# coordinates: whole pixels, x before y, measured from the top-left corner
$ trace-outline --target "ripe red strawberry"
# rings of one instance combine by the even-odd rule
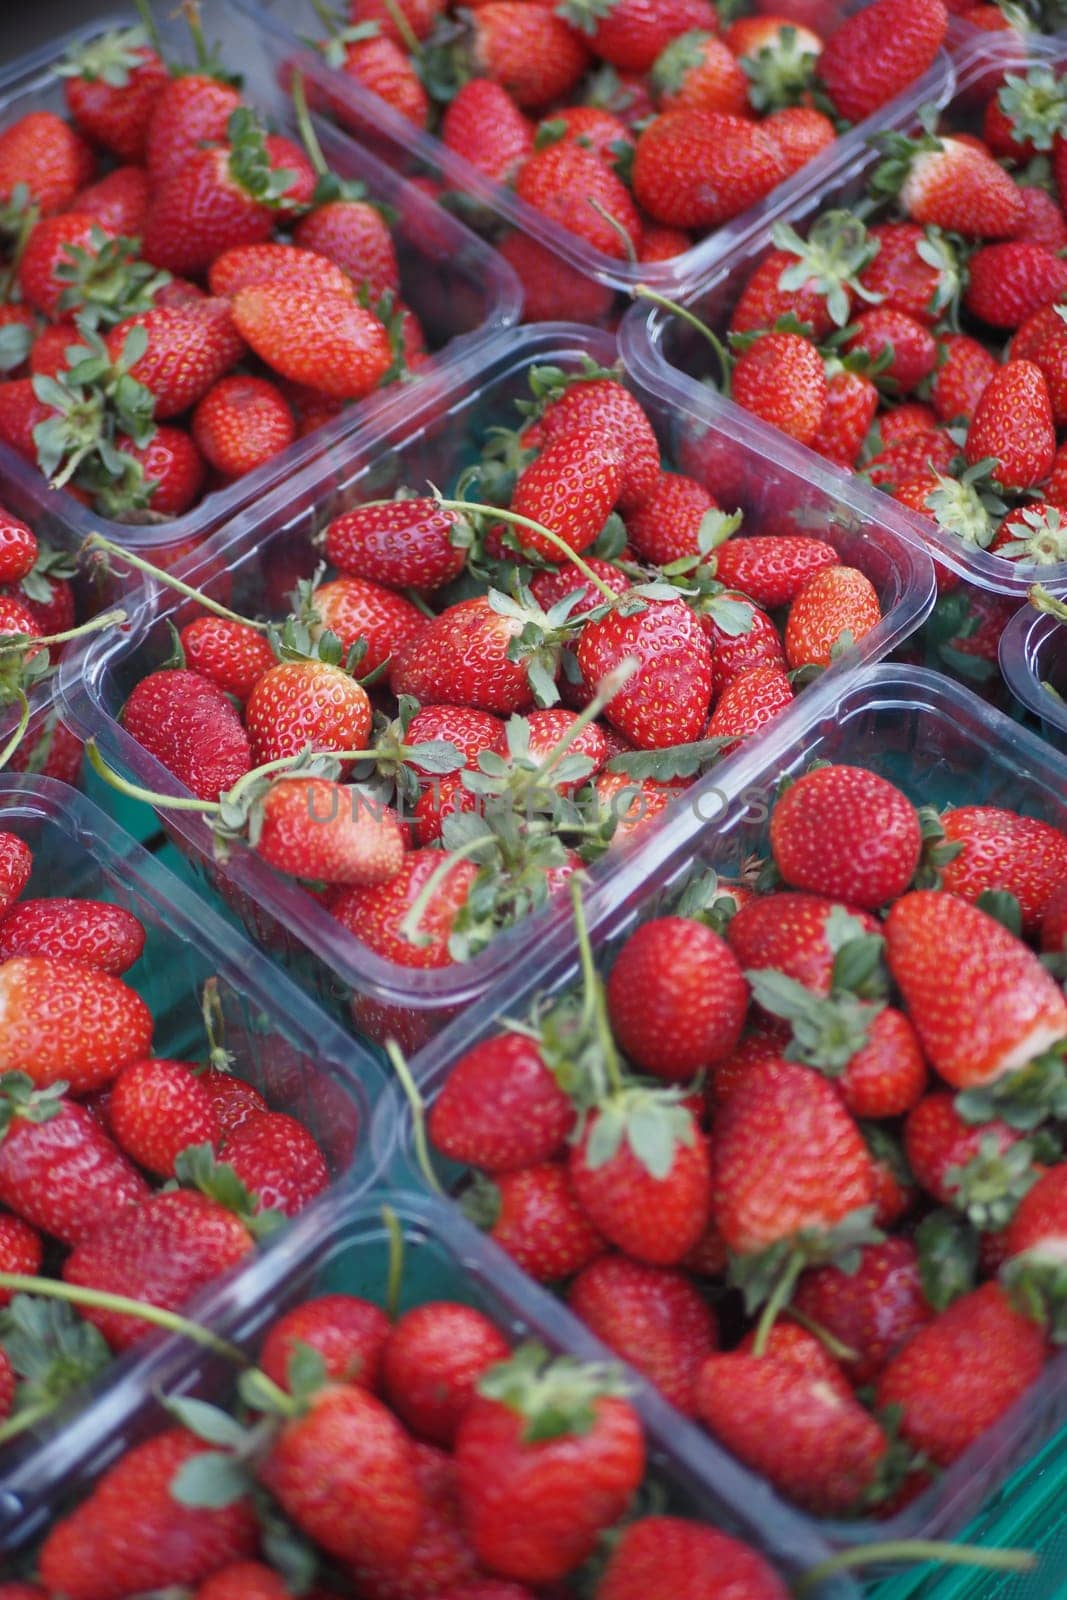
[[[245,724],[250,742],[253,766],[298,754],[309,744],[316,750],[351,751],[365,748],[369,739],[372,717],[369,699],[363,687],[344,670],[323,660],[281,661],[256,681],[245,707]]]
[[[0,918],[5,918],[28,884],[33,868],[33,857],[29,846],[15,833],[0,830]]]
[[[829,994],[835,951],[831,943],[833,902],[812,894],[787,892],[758,897],[743,904],[727,926],[726,938],[744,970],[775,968],[820,994]],[[865,912],[856,912],[841,932],[848,938],[881,932],[879,924]],[[837,908],[839,918],[844,908]]]
[[[846,18],[824,46],[817,62],[817,76],[839,115],[852,122],[862,121],[903,91],[932,65],[946,33],[949,18],[941,0],[876,0],[874,4]]]
[[[504,183],[512,182],[520,165],[534,148],[534,130],[506,90],[490,79],[473,78],[462,86],[446,108],[441,127],[441,138],[446,145],[492,179]]]
[[[970,313],[993,328],[1014,330],[1048,303],[1062,298],[1067,290],[1067,263],[1043,246],[1013,238],[1010,242],[986,246],[973,254],[968,263],[968,282],[963,304]]]
[[[233,319],[241,335],[266,364],[292,381],[311,384],[328,395],[343,399],[360,400],[379,385],[392,364],[393,355],[387,331],[379,318],[349,297],[308,290],[283,282],[253,285],[238,291],[231,302]]]
[[[644,504],[660,477],[660,446],[651,423],[640,403],[621,383],[609,378],[586,379],[579,377],[568,380],[562,392],[553,396],[539,418],[541,434],[546,443],[552,443],[580,429],[593,429],[609,435],[623,459],[623,477],[618,499],[619,509],[624,513]]]
[[[40,1576],[49,1591],[61,1592],[72,1600],[98,1600],[175,1583],[196,1584],[225,1564],[251,1555],[259,1543],[257,1521],[249,1499],[244,1496],[221,1508],[188,1507],[172,1495],[172,1485],[179,1471],[194,1457],[213,1448],[183,1428],[172,1428],[131,1446],[101,1475],[87,1501],[54,1523],[44,1541],[39,1558]]]
[[[277,658],[263,634],[249,625],[205,613],[180,629],[180,640],[188,668],[213,683],[226,694],[242,702],[246,701],[256,682],[277,663]]]
[[[933,1313],[923,1293],[916,1247],[906,1238],[894,1238],[862,1247],[857,1272],[849,1273],[834,1265],[811,1268],[800,1277],[793,1301],[794,1307],[856,1354],[843,1364],[854,1385],[870,1384],[912,1334],[931,1320]]]
[[[866,473],[873,483],[889,492],[899,485],[930,478],[930,488],[935,486],[931,471],[946,472],[956,457],[958,448],[946,432],[938,431],[914,434],[896,442],[874,456],[867,464]]]
[[[507,647],[523,628],[520,620],[495,611],[488,597],[480,596],[449,606],[394,655],[388,680],[393,695],[407,694],[424,703],[441,702],[470,706],[503,715],[529,710],[533,701],[525,663],[510,660]]]
[[[0,506],[0,584],[18,584],[32,570],[38,558],[39,548],[35,535],[28,525]]]
[[[295,877],[349,887],[385,884],[403,869],[405,853],[405,834],[394,812],[351,786],[319,778],[288,779],[275,779],[261,802],[255,848],[259,856],[275,869]]]
[[[44,217],[66,209],[77,193],[93,176],[95,160],[88,144],[68,123],[51,111],[39,110],[24,114],[0,133],[0,204],[9,205],[16,187],[24,186]]]
[[[225,251],[212,262],[208,272],[208,282],[212,296],[231,297],[244,287],[279,281],[314,290],[351,295],[353,284],[347,273],[330,260],[313,250],[271,241],[265,243],[234,247]]]
[[[535,151],[521,166],[515,187],[518,198],[604,255],[625,260],[640,248],[642,227],[640,216],[628,190],[616,173],[588,148],[564,141]]]
[[[716,699],[738,676],[757,667],[775,667],[785,671],[785,658],[779,633],[773,621],[766,611],[753,604],[741,590],[726,589],[717,599],[744,606],[745,630],[740,632],[728,631],[723,622],[732,630],[737,620],[731,604],[729,618],[713,605],[701,612],[701,621],[712,648],[713,695]]]
[[[938,419],[932,407],[922,402],[915,400],[903,403],[879,418],[878,433],[883,444],[892,444],[919,434],[937,432]]]
[[[900,789],[869,769],[832,764],[804,773],[786,789],[773,809],[770,824],[771,852],[782,879],[791,887],[874,910],[904,894],[918,867],[923,846],[918,812]]]
[[[318,619],[316,626],[329,631],[339,638],[346,653],[360,641],[366,647],[358,662],[358,670],[362,675],[374,672],[425,629],[426,620],[422,612],[409,599],[360,577],[344,576],[314,588],[310,601]]]
[[[882,619],[879,597],[870,579],[857,568],[838,565],[826,567],[817,572],[805,583],[790,607],[784,638],[786,657],[789,667],[794,670],[811,664],[829,667],[841,652],[851,648],[876,628]]]
[[[546,445],[519,477],[512,496],[511,510],[549,529],[571,549],[580,553],[596,540],[619,497],[623,479],[622,457],[616,442],[605,431],[589,428],[574,428]],[[523,548],[556,563],[562,555],[558,545],[532,530],[518,526],[513,531]]]
[[[1055,889],[1049,897],[1041,916],[1040,945],[1042,951],[1055,952],[1067,948],[1067,884]]]
[[[743,670],[726,685],[707,724],[706,737],[740,741],[759,732],[788,706],[794,698],[793,688],[782,666],[770,665]],[[736,748],[736,742],[723,747],[726,754]]]
[[[866,1028],[866,1042],[850,1057],[837,1081],[845,1106],[857,1118],[878,1119],[903,1115],[920,1100],[927,1086],[927,1071],[921,1047],[914,1028],[904,1012],[887,1006],[875,1015]]]
[[[538,1283],[554,1283],[573,1276],[607,1248],[605,1241],[586,1215],[575,1194],[564,1162],[545,1162],[513,1172],[497,1174],[492,1183],[478,1183],[463,1196],[463,1210]]]
[[[237,374],[217,381],[198,403],[191,424],[194,438],[201,453],[214,469],[230,480],[256,469],[288,448],[295,438],[295,428],[290,407],[278,389],[265,379]]]
[[[295,1215],[328,1186],[329,1173],[322,1151],[309,1131],[297,1119],[281,1112],[267,1111],[252,1115],[237,1129],[224,1135],[221,1147],[221,1160],[232,1168],[255,1199],[255,1209],[279,1211],[288,1216]]]
[[[542,107],[567,95],[574,88],[588,64],[589,54],[581,35],[547,7],[532,8],[520,0],[490,0],[473,11],[471,51],[478,75],[487,77],[504,88],[521,109]]]
[[[107,233],[113,236],[140,237],[149,199],[149,186],[147,174],[142,166],[123,166],[115,169],[96,182],[80,190],[73,202],[73,209],[92,218]]]
[[[847,466],[855,465],[879,406],[879,394],[872,380],[862,374],[843,369],[835,370],[827,366],[827,401],[817,433],[811,443],[811,448],[828,459]]]
[[[998,1119],[975,1124],[964,1120],[949,1093],[937,1092],[926,1095],[909,1113],[904,1130],[905,1153],[914,1179],[928,1195],[943,1204],[952,1204],[969,1213],[973,1205],[979,1206],[975,1219],[978,1225],[990,1220],[988,1206],[1003,1200],[1012,1208],[1030,1174],[1024,1171],[1021,1184],[1016,1185],[1010,1165],[998,1167],[996,1159],[1021,1141],[1022,1134]],[[977,1158],[981,1158],[969,1174],[966,1170]]]
[[[200,495],[205,475],[204,463],[192,439],[182,427],[158,426],[147,444],[139,447],[128,437],[120,434],[114,443],[119,454],[130,457],[140,469],[140,478],[152,488],[147,491],[150,510],[164,517],[178,517],[191,507]],[[97,494],[94,503],[103,514],[122,515],[128,508],[120,489],[112,500],[105,489]]]
[[[685,1415],[695,1414],[695,1386],[702,1364],[717,1346],[717,1324],[713,1313],[684,1272],[641,1264],[613,1252],[590,1263],[571,1284],[567,1297],[570,1307],[610,1349],[633,1366]]]
[[[37,1231],[20,1217],[10,1213],[0,1213],[0,1271],[25,1275],[34,1276],[39,1272],[43,1258],[44,1248],[43,1243]],[[13,1296],[13,1291],[0,1290],[0,1308],[9,1304]],[[0,1600],[3,1600],[3,1586],[0,1584]]]
[[[391,37],[372,31],[369,36],[350,37],[337,54],[327,46],[327,58],[364,89],[380,98],[417,128],[424,128],[428,121],[429,101],[426,91],[409,55]],[[348,111],[344,101],[333,105],[338,120],[356,134],[364,132],[366,125],[364,118]]]
[[[687,107],[743,115],[748,108],[749,80],[736,59],[732,48],[712,33],[701,30],[691,30],[674,38],[659,55],[653,67],[650,80],[661,111]]]
[[[591,104],[556,108],[539,123],[534,144],[542,147],[549,142],[565,142],[581,145],[595,153],[603,163],[618,169],[633,152],[635,141],[626,120],[599,104]]]
[[[605,718],[639,749],[662,748],[699,739],[705,725],[711,694],[711,652],[699,620],[683,601],[647,600],[642,610],[626,615],[615,609],[599,620],[585,624],[577,642],[577,660],[586,685],[596,685],[629,656],[638,660],[638,668],[607,704]]]
[[[900,203],[907,217],[919,224],[931,224],[971,239],[1012,239],[1024,219],[1020,192],[1014,181],[983,147],[957,138],[939,138],[931,149],[922,141],[912,148],[899,194]]]
[[[1001,1271],[1001,1276],[1016,1307],[1047,1322],[1055,1342],[1063,1343],[1064,1305],[1062,1270],[1067,1164],[1060,1162],[1046,1170],[1022,1199],[1007,1231],[1006,1250],[1008,1259]]]
[[[772,137],[781,155],[786,171],[786,176],[791,176],[836,142],[837,130],[830,118],[811,106],[784,106],[763,119],[762,126],[764,133]]]
[[[621,1049],[640,1070],[671,1083],[685,1083],[731,1054],[739,1041],[748,1005],[748,989],[737,960],[723,939],[710,928],[684,917],[671,916],[652,919],[630,935],[617,958],[607,981],[606,995],[612,1030]]]
[[[69,212],[59,216],[44,218],[33,227],[18,264],[18,286],[23,299],[35,309],[51,319],[64,317],[72,321],[79,303],[67,305],[64,298],[68,290],[77,298],[77,291],[59,273],[57,269],[69,269],[77,253],[95,254],[105,241],[94,218],[75,212]]]
[[[770,249],[747,280],[733,309],[728,326],[731,333],[761,332],[770,327],[782,316],[793,314],[802,322],[810,323],[815,339],[822,339],[832,331],[834,324],[829,312],[827,298],[814,276],[798,288],[781,288],[782,276],[797,267],[798,257],[791,249]],[[847,283],[842,286],[847,291]]]
[[[141,956],[145,938],[144,927],[133,914],[121,907],[108,902],[53,897],[39,900],[27,900],[13,909],[0,928],[0,961],[15,956],[42,956],[83,963],[119,977]]]
[[[698,1381],[697,1412],[716,1439],[748,1466],[770,1480],[772,1486],[805,1509],[821,1516],[842,1515],[854,1508],[874,1482],[888,1445],[881,1427],[852,1397],[835,1391],[825,1380],[784,1359],[737,1353],[710,1356]]]
[[[891,910],[885,925],[888,962],[929,1061],[952,1087],[964,1088],[991,1082],[1024,1066],[1067,1035],[1067,999],[1030,950],[993,918],[957,897],[932,891],[915,891],[904,896]]]
[[[382,1355],[392,1327],[384,1311],[369,1301],[335,1292],[302,1302],[272,1323],[259,1353],[260,1370],[288,1392],[290,1360],[299,1346],[311,1347],[322,1359],[328,1381],[359,1385],[373,1391],[379,1389]]]
[[[145,161],[152,187],[157,188],[178,171],[194,153],[207,144],[220,144],[225,140],[230,116],[241,105],[240,96],[235,88],[213,77],[192,73],[174,77],[161,88],[149,123],[145,147]]]
[[[241,356],[244,346],[232,323],[226,301],[216,298],[206,298],[185,305],[156,307],[120,322],[107,336],[106,344],[113,361],[119,360],[131,329],[142,328],[147,338],[147,350],[130,369],[131,376],[150,390],[154,398],[154,415],[161,420],[175,416],[195,405]]]
[[[901,221],[877,224],[869,229],[868,240],[877,244],[877,251],[860,273],[859,282],[868,293],[881,296],[880,306],[903,312],[923,323],[932,324],[951,301],[955,290],[956,265],[949,246],[938,234],[931,238],[924,228],[915,223]],[[933,253],[934,261],[926,259]]]
[[[464,1582],[475,1579],[479,1565],[462,1523],[456,1466],[452,1457],[434,1446],[419,1442],[415,1447],[415,1472],[422,1502],[418,1537],[408,1559],[402,1565],[376,1565],[361,1559],[351,1566],[351,1576],[364,1600],[433,1600],[443,1592],[442,1585],[456,1584],[465,1594]]]
[[[151,1194],[139,1204],[109,1214],[81,1239],[63,1264],[62,1275],[67,1283],[129,1297],[177,1311],[203,1286],[235,1264],[253,1248],[253,1237],[239,1217],[202,1193],[181,1189]],[[122,1352],[150,1332],[150,1325],[139,1318],[86,1305],[81,1314],[98,1327],[113,1350]]]
[[[753,206],[788,176],[787,164],[774,137],[746,118],[694,109],[667,112],[655,118],[639,136],[633,169],[633,189],[639,204],[658,222],[677,228],[713,229]]]
[[[890,307],[879,306],[861,312],[853,320],[854,331],[843,347],[847,352],[864,351],[875,361],[888,351],[891,358],[884,375],[894,381],[900,394],[910,394],[935,371],[937,360],[937,342],[927,327],[906,312]]]
[[[718,31],[717,15],[707,0],[617,0],[609,7],[595,6],[588,0],[567,0],[562,14],[590,36],[591,48],[598,57],[624,72],[647,73],[672,39],[691,30]]]
[[[980,342],[965,334],[947,333],[941,339],[942,360],[931,381],[931,399],[939,420],[949,422],[961,417],[970,422],[986,388],[999,369],[998,361]]]
[[[325,553],[328,560],[344,574],[360,577],[391,588],[431,591],[453,580],[463,570],[465,555],[463,548],[452,542],[451,534],[459,519],[455,513],[440,509],[435,500],[425,499],[402,499],[381,507],[358,507],[334,519],[326,530]]]
[[[495,747],[503,731],[503,723],[491,714],[467,707],[428,704],[418,711],[408,726],[406,741],[410,748],[424,742],[439,740],[453,744],[463,757],[466,767],[475,767],[479,755],[484,749]],[[431,774],[416,760],[411,760],[409,765],[420,777],[429,778]]]
[[[159,96],[168,81],[168,72],[157,54],[144,41],[137,29],[111,32],[69,53],[59,70],[64,79],[64,92],[68,109],[82,133],[126,163],[143,160],[148,126]]]
[[[404,967],[437,968],[452,964],[449,942],[456,916],[465,904],[478,871],[474,864],[462,858],[455,861],[438,885],[430,904],[423,910],[417,926],[421,942],[416,942],[404,931],[406,922],[428,881],[440,868],[445,857],[438,850],[416,850],[407,853],[398,872],[385,883],[349,889],[329,906],[332,915],[347,929],[383,957]]]
[[[971,465],[987,458],[994,459],[993,476],[1004,488],[1021,492],[1036,486],[1050,474],[1056,451],[1056,435],[1048,387],[1041,369],[1031,362],[1012,360],[999,369],[984,389],[967,434],[964,454]]]
[[[532,1583],[550,1583],[569,1573],[592,1553],[600,1534],[622,1516],[641,1482],[646,1461],[640,1419],[597,1368],[577,1369],[574,1362],[546,1365],[544,1350],[530,1345],[487,1374],[460,1424],[455,1452],[464,1522],[481,1564],[500,1575]]]
[[[121,714],[125,729],[198,798],[215,800],[253,766],[248,737],[231,702],[217,685],[193,671],[165,669],[149,674],[134,687]]]
[[[810,444],[818,433],[827,401],[827,381],[822,357],[809,340],[793,333],[770,333],[758,337],[738,358],[733,372],[732,393],[737,404],[804,444]]]
[[[987,1283],[954,1302],[917,1333],[891,1361],[878,1383],[878,1405],[902,1408],[901,1435],[938,1466],[948,1466],[990,1427],[1038,1377],[1044,1364],[1045,1338],[1040,1325],[1013,1309],[1003,1289],[996,1283]]]
[[[445,1447],[451,1447],[464,1413],[472,1401],[480,1378],[494,1365],[507,1359],[511,1348],[502,1334],[484,1314],[469,1306],[443,1301],[426,1302],[399,1317],[384,1346],[382,1369],[384,1393],[393,1410],[415,1435]]]
[[[418,1536],[422,1499],[415,1471],[415,1448],[395,1416],[366,1390],[352,1385],[329,1385],[314,1394],[305,1412],[282,1425],[259,1468],[260,1478],[298,1528],[338,1560],[396,1567],[408,1559]]]
[[[521,1034],[503,1032],[473,1046],[457,1059],[431,1109],[428,1126],[433,1146],[448,1157],[491,1173],[522,1169],[549,1160],[559,1154],[575,1121],[575,1108],[557,1083],[534,1041]]]
[[[92,1232],[102,1217],[137,1204],[149,1195],[147,1185],[86,1108],[52,1093],[34,1093],[30,1084],[7,1073],[3,1081],[2,1111],[7,1123],[0,1145],[0,1201],[25,1222],[67,1244],[75,1245]]]
[[[399,271],[393,238],[380,212],[368,202],[342,199],[316,206],[298,221],[293,232],[295,245],[327,258],[344,271],[358,288],[366,292],[372,304],[377,302],[386,291],[398,292],[400,286]]]
[[[613,298],[610,287],[587,277],[528,235],[515,230],[501,241],[500,253],[520,280],[524,295],[524,315],[527,321],[582,320],[597,324],[608,316]]]
[[[967,806],[950,809],[940,817],[947,844],[960,844],[963,850],[940,868],[942,888],[975,903],[981,894],[994,890],[1008,891],[1020,902],[1025,936],[1035,935],[1053,891],[1067,883],[1067,835],[1049,824],[999,807]]]
[[[716,502],[702,484],[681,474],[662,472],[647,498],[626,515],[627,539],[638,556],[654,565],[663,565],[700,553],[698,539],[706,513],[716,510]]]
[[[111,1132],[122,1149],[142,1167],[162,1178],[175,1176],[175,1158],[189,1145],[217,1144],[221,1131],[211,1095],[190,1066],[180,1062],[146,1058],[125,1066],[111,1086],[108,1115]]]
[[[91,967],[43,956],[9,958],[0,969],[0,1058],[6,1071],[27,1073],[38,1088],[64,1080],[77,1091],[88,1091],[110,1081],[126,1062],[148,1053],[153,1024],[151,1013],[140,996],[116,977]]]
[[[786,1591],[776,1573],[756,1550],[714,1528],[672,1516],[648,1515],[630,1523],[622,1532],[596,1590],[596,1600],[786,1600]]]
[[[222,1568],[197,1587],[195,1600],[291,1600],[291,1591],[281,1577],[272,1569],[257,1561],[235,1563]]]

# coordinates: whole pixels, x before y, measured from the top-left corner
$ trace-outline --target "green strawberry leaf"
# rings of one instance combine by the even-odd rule
[[[940,1208],[924,1218],[916,1230],[915,1242],[918,1253],[921,1285],[928,1304],[936,1311],[941,1311],[974,1287],[977,1280],[979,1253],[978,1233],[966,1218],[947,1208]]]
[[[206,1509],[221,1509],[243,1499],[250,1487],[250,1481],[244,1466],[231,1455],[214,1452],[202,1452],[188,1459],[179,1470],[170,1484],[170,1495],[183,1506]]]

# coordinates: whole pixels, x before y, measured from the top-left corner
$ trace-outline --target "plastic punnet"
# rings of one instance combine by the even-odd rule
[[[1067,624],[1027,605],[1020,608],[1001,636],[999,657],[1001,672],[1016,701],[1038,720],[1045,738],[1067,753]]]

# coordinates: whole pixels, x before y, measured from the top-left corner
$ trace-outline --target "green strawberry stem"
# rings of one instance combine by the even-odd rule
[[[27,697],[21,688],[17,687],[14,690],[15,701],[20,707],[20,715],[15,729],[0,751],[0,771],[4,768],[12,757],[20,744],[28,725],[31,709]]]
[[[638,669],[640,664],[636,657],[630,656],[625,658],[609,671],[599,683],[593,697],[539,764],[536,777],[542,781],[547,778],[572,747],[582,731],[599,717],[604,708]]]
[[[761,1313],[752,1348],[752,1356],[759,1357],[765,1353],[770,1334],[780,1314],[788,1303],[805,1262],[803,1254],[797,1249],[790,1253],[782,1272]]]
[[[864,1566],[892,1562],[915,1564],[931,1562],[952,1566],[970,1566],[995,1571],[1024,1572],[1033,1570],[1037,1564],[1035,1552],[1019,1549],[993,1549],[975,1545],[923,1540],[901,1540],[871,1543],[838,1552],[804,1573],[791,1587],[798,1600],[815,1593],[826,1580],[840,1573]]]
[[[633,291],[635,297],[647,300],[683,320],[696,330],[712,347],[720,365],[719,389],[726,398],[730,398],[732,361],[729,353],[710,327],[687,308],[643,284],[638,284]]]
[[[172,1311],[125,1296],[31,1275],[0,1272],[0,1289],[61,1300],[73,1305],[133,1316],[168,1332],[179,1334],[240,1366],[248,1366],[248,1359],[236,1346],[218,1336],[209,1329]]]
[[[1033,584],[1028,591],[1028,598],[1031,605],[1040,612],[1053,616],[1062,622],[1067,622],[1067,603],[1053,595],[1040,584]]]
[[[407,600],[428,619],[432,620],[436,615],[422,594],[410,587],[401,591]]]
[[[632,238],[620,220],[594,197],[586,196],[587,203],[594,212],[612,228],[622,243],[628,263],[633,266],[638,265],[638,259]]]
[[[389,1061],[396,1073],[411,1109],[413,1120],[413,1135],[416,1157],[421,1171],[431,1190],[441,1197],[445,1197],[445,1192],[434,1171],[427,1141],[425,1121],[425,1103],[397,1042],[391,1038],[386,1041],[384,1048]]]
[[[404,46],[411,56],[417,60],[422,56],[422,46],[397,0],[383,0],[384,6],[400,35]]]
[[[0,1427],[0,1445],[5,1444],[30,1429],[53,1412],[58,1401],[49,1398],[28,1406],[8,1417]]]
[[[148,38],[149,43],[161,60],[165,60],[162,42],[156,21],[148,0],[135,0],[136,8]]]
[[[330,170],[312,124],[309,111],[303,74],[298,71],[293,73],[291,88],[291,96],[297,130],[311,165],[319,178],[329,176]]]
[[[790,1306],[788,1310],[789,1319],[815,1336],[832,1357],[839,1362],[853,1362],[859,1360],[859,1352],[844,1343],[833,1335],[822,1325],[794,1306]]]
[[[266,633],[271,626],[269,622],[251,620],[227,608],[168,572],[154,565],[98,533],[88,536],[82,548],[87,551],[97,549],[105,551],[130,566],[190,599],[195,601],[206,610],[223,619],[233,621],[256,631]]]
[[[607,1014],[604,987],[597,972],[585,917],[581,883],[576,874],[570,881],[571,897],[576,934],[578,942],[583,983],[581,1029],[583,1033],[595,1030],[606,1070],[611,1094],[620,1095],[624,1092],[622,1064],[614,1039]]]
[[[388,1269],[384,1309],[391,1322],[395,1322],[398,1314],[405,1262],[405,1248],[403,1232],[398,1217],[391,1206],[383,1205],[381,1209],[382,1219],[387,1232],[388,1244]]]
[[[81,637],[87,634],[122,624],[128,620],[127,612],[119,609],[102,613],[77,627],[51,635],[42,636],[13,633],[0,633],[0,655],[26,649],[30,646],[41,646],[64,643]]]
[[[109,786],[128,797],[161,809],[186,810],[208,815],[218,815],[225,805],[240,798],[245,788],[274,772],[280,772],[312,757],[326,757],[338,761],[367,759],[367,750],[325,751],[306,750],[294,755],[277,758],[245,773],[219,801],[202,800],[189,797],[173,796],[146,789],[125,779],[105,762],[95,741],[91,739],[87,743],[85,749],[90,766]],[[294,773],[294,779],[319,776],[313,773]]]

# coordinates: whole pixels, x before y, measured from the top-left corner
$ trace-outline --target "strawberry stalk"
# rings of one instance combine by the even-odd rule
[[[840,1551],[807,1571],[793,1585],[793,1594],[800,1600],[815,1593],[824,1582],[839,1573],[886,1562],[909,1564],[935,1562],[942,1565],[975,1567],[993,1571],[1024,1572],[1033,1570],[1037,1564],[1035,1552],[1019,1549],[991,1549],[975,1545],[923,1540],[901,1540],[878,1542]]]
[[[14,691],[15,702],[20,708],[20,715],[15,729],[0,751],[0,770],[5,768],[20,744],[28,726],[31,709],[27,696],[21,688],[16,687]]]
[[[381,1209],[382,1220],[387,1232],[388,1244],[388,1270],[384,1309],[390,1321],[395,1322],[397,1318],[404,1270],[405,1247],[403,1234],[398,1217],[391,1206],[383,1205]]]
[[[101,550],[118,559],[161,584],[194,601],[206,610],[225,620],[233,621],[257,631],[266,633],[271,625],[267,622],[251,620],[227,608],[168,572],[154,565],[97,532],[88,536],[82,547],[83,551]]]
[[[1067,603],[1055,596],[1040,584],[1033,584],[1028,591],[1028,598],[1031,605],[1038,611],[1051,616],[1062,622],[1067,622]]]
[[[444,1198],[446,1193],[434,1171],[427,1140],[425,1120],[425,1103],[397,1042],[390,1038],[384,1046],[389,1061],[396,1073],[412,1112],[413,1122],[413,1139],[418,1165],[429,1187],[436,1194]]]
[[[683,320],[702,336],[712,347],[720,366],[719,388],[724,397],[730,398],[732,361],[729,353],[710,327],[687,308],[643,284],[638,284],[633,291],[635,297],[647,300]]]
[[[619,219],[595,198],[595,197],[587,196],[587,203],[594,212],[613,229],[623,246],[628,263],[634,266],[638,265],[638,257],[631,236]]]
[[[367,759],[371,753],[367,750],[323,751],[306,750],[294,755],[277,758],[245,773],[219,801],[202,800],[191,797],[173,796],[146,789],[125,779],[104,761],[95,740],[89,740],[86,746],[86,756],[94,771],[111,787],[128,797],[162,809],[184,810],[209,815],[219,815],[226,805],[238,800],[251,784],[273,773],[280,772],[316,757],[339,761]],[[313,777],[320,774],[297,772],[292,774],[292,778]]]
[[[844,1343],[833,1335],[822,1325],[796,1307],[789,1307],[789,1319],[812,1334],[837,1362],[854,1362],[859,1360],[859,1352]]]
[[[126,611],[117,609],[102,613],[75,628],[44,636],[4,633],[0,634],[0,655],[26,649],[30,646],[41,646],[64,643],[79,638],[84,635],[126,622],[128,618]]]
[[[167,1309],[125,1296],[70,1284],[58,1280],[0,1271],[0,1289],[60,1300],[70,1304],[136,1317],[170,1333],[179,1334],[238,1365],[248,1366],[247,1358],[240,1349],[203,1326]]]
[[[788,1304],[800,1274],[807,1263],[801,1253],[795,1251],[790,1253],[785,1266],[762,1310],[752,1346],[752,1356],[759,1357],[764,1355],[773,1328],[779,1316]]]
[[[605,989],[596,968],[585,917],[581,883],[575,876],[570,883],[572,908],[583,982],[583,994],[579,1036],[587,1036],[595,1031],[600,1048],[600,1055],[606,1070],[610,1092],[618,1097],[624,1093],[622,1064],[607,1015]]]

